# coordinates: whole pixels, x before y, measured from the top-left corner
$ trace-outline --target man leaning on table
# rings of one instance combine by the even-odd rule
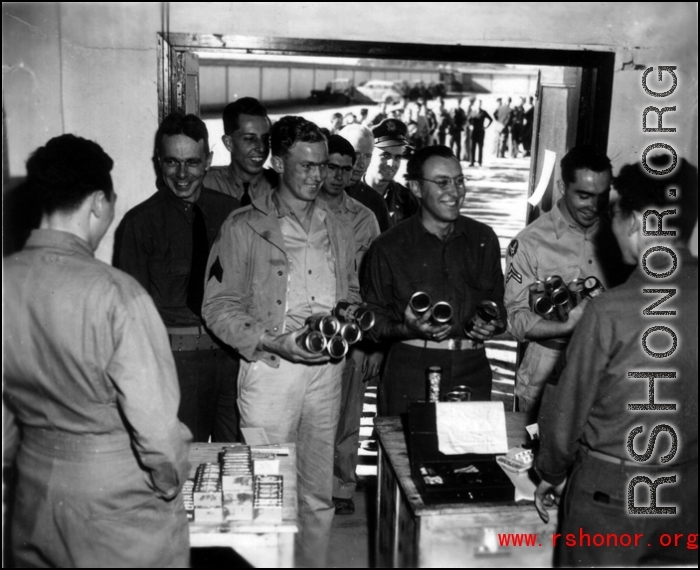
[[[301,529],[296,538],[296,559],[299,566],[325,566],[334,507],[332,500],[334,440],[340,405],[343,361],[329,361],[328,356],[310,353],[297,344],[297,338],[307,330],[304,324],[307,317],[319,313],[329,313],[338,300],[360,301],[355,265],[355,247],[352,233],[317,195],[326,176],[328,153],[326,139],[316,125],[300,117],[286,116],[271,128],[272,166],[279,175],[279,186],[250,205],[235,212],[224,223],[209,257],[203,315],[209,327],[224,341],[236,349],[242,358],[239,380],[239,404],[242,427],[264,428],[272,443],[292,442],[297,444],[298,497]]]

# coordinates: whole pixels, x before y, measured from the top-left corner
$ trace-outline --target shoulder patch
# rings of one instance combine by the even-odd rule
[[[217,256],[216,260],[210,269],[209,275],[207,281],[211,280],[212,277],[216,277],[216,278],[221,284],[223,276],[223,268],[220,262],[220,258]]]
[[[509,266],[509,268],[506,279],[506,283],[512,278],[516,280],[517,282],[521,284],[522,282],[522,275],[516,271],[512,263]]]
[[[513,239],[510,243],[508,247],[508,252],[511,257],[515,255],[518,249],[518,241],[517,239]]]

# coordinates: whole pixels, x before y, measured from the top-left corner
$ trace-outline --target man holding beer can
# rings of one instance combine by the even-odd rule
[[[389,230],[376,239],[369,251],[362,283],[363,298],[376,315],[375,327],[368,333],[376,340],[393,342],[379,388],[379,415],[398,415],[407,411],[408,402],[426,400],[426,370],[432,366],[441,366],[440,393],[447,394],[457,385],[467,385],[471,390],[473,400],[490,400],[492,373],[485,354],[484,341],[505,329],[504,288],[498,239],[490,227],[459,214],[466,192],[465,180],[459,163],[450,149],[444,146],[432,146],[419,149],[408,162],[406,178],[410,189],[421,201],[420,213]],[[495,302],[498,314],[495,319],[474,319],[480,303],[485,301]]]
[[[520,232],[508,247],[505,303],[508,310],[509,331],[521,342],[529,342],[522,362],[516,374],[516,393],[520,411],[530,412],[534,421],[546,381],[556,382],[559,368],[557,364],[587,304],[585,299],[573,309],[567,299],[571,291],[575,292],[578,278],[597,277],[605,288],[624,280],[615,277],[615,268],[621,266],[618,248],[610,230],[599,222],[599,215],[607,208],[611,182],[611,162],[604,154],[589,146],[580,146],[572,149],[561,161],[561,177],[558,187],[562,197],[553,207]]]

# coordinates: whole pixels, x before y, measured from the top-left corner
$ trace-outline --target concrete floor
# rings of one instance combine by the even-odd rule
[[[356,492],[354,500],[356,512],[352,515],[335,516],[331,532],[329,562],[329,568],[369,568],[374,567],[374,531],[376,516],[376,477],[365,478],[366,483],[362,489]]]

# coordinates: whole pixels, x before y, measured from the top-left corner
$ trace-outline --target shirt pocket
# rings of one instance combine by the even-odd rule
[[[164,307],[182,307],[186,305],[187,291],[191,266],[191,261],[186,259],[176,259],[174,260],[152,260],[149,265],[149,271],[154,288],[153,297],[158,300],[158,305]]]

